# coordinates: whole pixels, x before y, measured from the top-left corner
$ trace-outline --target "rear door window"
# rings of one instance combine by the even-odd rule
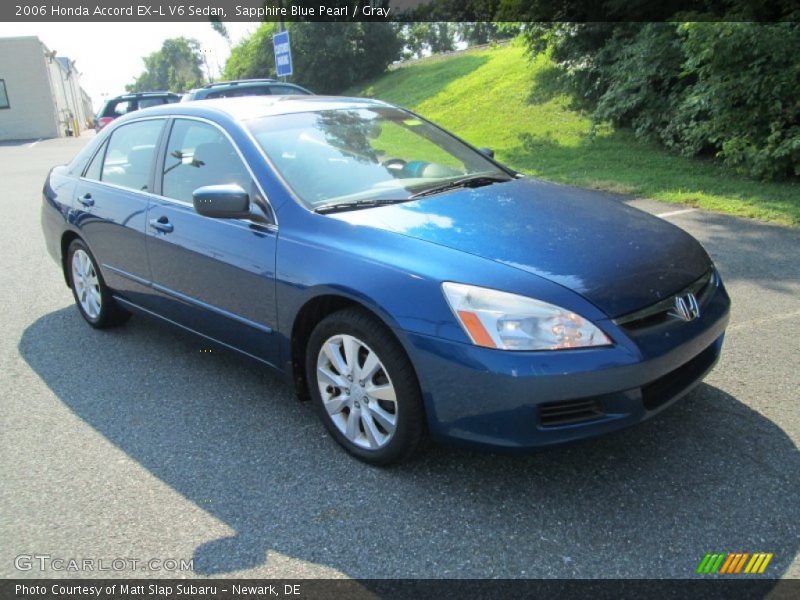
[[[280,85],[274,85],[270,87],[270,91],[272,95],[306,95],[306,93],[300,89],[292,86]]]
[[[10,108],[10,105],[7,92],[5,80],[0,78],[0,109],[6,109]]]
[[[217,91],[210,92],[206,97],[208,99],[234,97],[268,95],[270,94],[270,88],[265,86],[248,86],[246,87],[235,87]]]
[[[91,180],[99,181],[101,177],[103,161],[107,144],[105,142],[95,155],[90,164],[86,170],[84,177]]]
[[[146,98],[140,98],[138,101],[138,109],[143,109],[155,106],[159,106],[166,103],[167,99],[163,97],[150,97]]]
[[[138,191],[149,191],[151,169],[155,158],[157,145],[163,124],[163,119],[154,119],[127,124],[115,130],[107,144],[101,175],[101,181]]]
[[[118,118],[130,112],[137,110],[136,99],[128,99],[126,100],[118,100],[109,102],[105,110],[102,115],[104,117],[111,117]]]

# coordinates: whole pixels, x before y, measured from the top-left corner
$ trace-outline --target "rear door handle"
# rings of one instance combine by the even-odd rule
[[[90,207],[94,205],[94,201],[92,197],[91,193],[87,193],[82,196],[79,197],[78,200],[83,206]]]
[[[152,228],[165,233],[169,233],[174,230],[174,226],[171,224],[166,216],[163,216],[157,219],[150,219],[149,224]]]

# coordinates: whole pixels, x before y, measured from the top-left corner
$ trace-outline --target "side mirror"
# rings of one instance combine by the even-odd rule
[[[477,149],[480,153],[488,157],[493,159],[495,154],[493,149],[485,147],[482,147]]]
[[[214,218],[245,218],[251,216],[249,195],[239,185],[213,185],[197,188],[193,193],[193,204],[196,211],[202,215]]]

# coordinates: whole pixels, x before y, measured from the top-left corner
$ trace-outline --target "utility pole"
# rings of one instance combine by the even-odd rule
[[[285,31],[285,27],[283,15],[283,11],[284,9],[283,4],[283,0],[278,0],[279,10],[279,18],[278,23],[279,27],[278,31],[281,32]],[[279,79],[284,82],[287,80],[287,76],[279,76]],[[276,75],[277,73],[277,64],[276,66]]]

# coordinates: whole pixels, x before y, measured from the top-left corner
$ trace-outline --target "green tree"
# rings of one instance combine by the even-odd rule
[[[275,68],[272,36],[277,30],[277,24],[268,22],[261,25],[250,35],[233,47],[223,70],[223,78],[227,80],[275,77]]]
[[[165,40],[159,50],[143,58],[145,69],[136,79],[133,83],[126,86],[126,90],[133,92],[166,90],[176,92],[183,92],[203,84],[204,80],[202,70],[203,60],[198,40],[179,37]]]
[[[755,176],[766,178],[789,175],[800,176],[800,22],[766,23],[687,23],[678,26],[685,57],[680,77],[691,81],[675,111],[677,147],[689,154],[710,145],[728,163]]]
[[[424,55],[428,47],[427,41],[429,33],[430,23],[412,23],[403,26],[401,35],[404,43],[403,58],[408,59],[419,58]]]
[[[455,50],[455,29],[454,24],[447,22],[430,23],[428,42],[431,53],[438,53],[449,52]]]
[[[607,122],[632,129],[638,137],[655,140],[685,155],[714,155],[739,171],[761,178],[800,176],[800,55],[800,24],[795,20],[777,23],[729,22],[712,23],[699,21],[687,23],[563,23],[526,25],[525,35],[532,54],[548,52],[558,68],[560,79],[578,101],[592,111],[595,122]]]
[[[226,41],[230,47],[231,41],[230,35],[225,24],[217,17],[210,17],[210,23],[213,30],[226,40]]]
[[[518,25],[514,23],[474,22],[460,22],[455,25],[456,35],[458,39],[464,42],[469,46],[486,44],[493,41],[512,38],[518,34],[520,29]]]
[[[405,25],[401,30],[401,36],[404,46],[403,57],[407,59],[421,57],[427,54],[433,54],[454,51],[456,42],[457,24],[445,22],[420,22]]]
[[[317,22],[293,22],[286,25],[290,36],[294,73],[289,80],[320,94],[336,94],[353,85],[382,73],[390,63],[399,58],[402,45],[397,24],[381,22],[347,23]],[[275,71],[272,36],[276,32],[277,24],[265,22],[253,34],[234,47],[224,69],[224,77],[230,79],[275,77]]]

